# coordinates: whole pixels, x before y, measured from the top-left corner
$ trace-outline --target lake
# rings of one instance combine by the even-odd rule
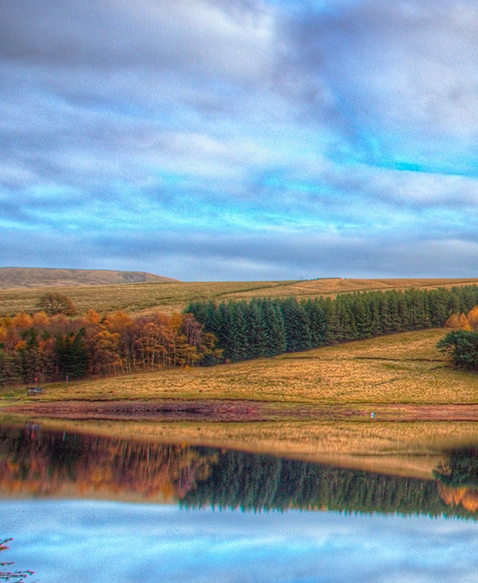
[[[430,451],[430,456],[415,456],[413,465],[401,463],[400,471],[375,471],[361,459],[338,455],[336,464],[265,453],[168,441],[126,438],[73,429],[71,424],[56,430],[37,422],[9,422],[0,424],[0,456],[1,534],[4,539],[13,538],[1,561],[13,561],[15,569],[32,569],[36,573],[24,581],[44,583],[163,582],[269,583],[442,581],[467,582],[478,580],[478,457],[476,443],[453,445],[453,435],[442,452]],[[421,459],[426,467],[422,473],[417,465]]]

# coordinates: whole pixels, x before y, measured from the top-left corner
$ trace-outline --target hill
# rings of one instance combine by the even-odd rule
[[[34,268],[16,268],[6,267],[0,269],[0,289],[21,288],[58,287],[122,284],[154,282],[158,283],[165,282],[173,282],[177,280],[144,272],[133,271],[94,270],[72,269]]]
[[[431,289],[478,284],[478,278],[446,279],[371,279],[329,278],[310,280],[234,282],[180,282],[154,276],[161,280],[156,282],[132,283],[125,285],[125,281],[103,285],[94,284],[69,286],[55,282],[49,286],[70,297],[81,314],[91,308],[101,313],[120,309],[132,314],[145,313],[157,310],[170,314],[174,311],[182,311],[191,301],[202,300],[247,300],[253,297],[264,297],[277,298],[281,297],[314,298],[320,296],[333,297],[338,294],[367,291],[405,290],[410,288],[423,289]],[[44,279],[42,284],[19,287],[9,281],[8,290],[0,277],[0,315],[13,315],[21,311],[32,312],[36,311],[35,306],[45,287]],[[90,273],[135,274],[140,272],[85,272]],[[58,270],[66,272],[70,270]]]

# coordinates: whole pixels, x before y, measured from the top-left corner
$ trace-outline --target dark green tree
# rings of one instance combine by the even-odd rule
[[[66,335],[57,337],[55,351],[59,370],[62,376],[69,376],[73,378],[81,378],[86,374],[89,359],[88,352],[84,339],[85,330],[81,329],[76,335],[73,332]]]
[[[478,332],[474,332],[462,330],[453,330],[437,343],[437,348],[443,352],[452,362],[455,366],[472,370],[478,370]]]

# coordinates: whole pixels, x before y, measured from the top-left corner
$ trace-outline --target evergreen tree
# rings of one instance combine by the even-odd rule
[[[257,358],[267,356],[268,350],[268,339],[266,323],[261,303],[255,300],[251,300],[247,306],[246,311],[247,331],[249,350],[249,358]]]
[[[71,333],[64,336],[58,336],[56,342],[56,353],[59,370],[62,376],[70,376],[73,378],[82,378],[86,373],[88,366],[88,353],[84,338],[85,331],[83,327],[77,334]]]
[[[370,307],[369,294],[358,294],[354,296],[352,306],[357,334],[357,339],[364,339],[372,337],[372,315]]]
[[[315,300],[308,300],[303,303],[303,306],[307,320],[310,339],[310,343],[313,348],[322,346],[326,344],[327,321],[324,310],[320,306],[316,298]]]
[[[267,353],[265,356],[271,357],[286,352],[287,343],[285,326],[283,317],[280,309],[277,304],[273,303],[269,298],[262,301],[262,307],[267,339]]]
[[[284,320],[286,335],[286,352],[295,352],[307,350],[311,347],[307,318],[303,306],[300,306],[295,298],[288,298],[280,303],[281,312]]]

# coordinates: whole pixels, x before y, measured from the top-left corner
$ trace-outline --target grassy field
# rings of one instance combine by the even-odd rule
[[[426,289],[478,283],[478,279],[376,279],[372,280],[329,278],[325,279],[298,281],[249,282],[179,282],[61,287],[50,288],[65,294],[73,300],[81,314],[92,308],[101,313],[119,309],[135,314],[157,310],[169,313],[183,310],[191,301],[200,300],[249,299],[253,297],[284,297],[313,298],[319,296],[330,296],[357,291],[384,291],[394,289],[402,290],[411,288]],[[0,290],[0,315],[13,315],[21,311],[32,312],[36,311],[35,304],[47,288],[20,288]]]
[[[443,329],[402,333],[370,340],[354,342],[271,358],[205,368],[175,369],[151,373],[84,381],[67,385],[59,383],[45,386],[44,394],[38,400],[60,401],[65,400],[145,400],[175,399],[190,400],[219,399],[252,400],[271,403],[292,404],[300,403],[319,406],[409,404],[478,404],[478,376],[472,372],[456,370],[449,367],[435,345],[446,333]],[[23,397],[24,389],[2,393],[4,404],[7,397]]]

